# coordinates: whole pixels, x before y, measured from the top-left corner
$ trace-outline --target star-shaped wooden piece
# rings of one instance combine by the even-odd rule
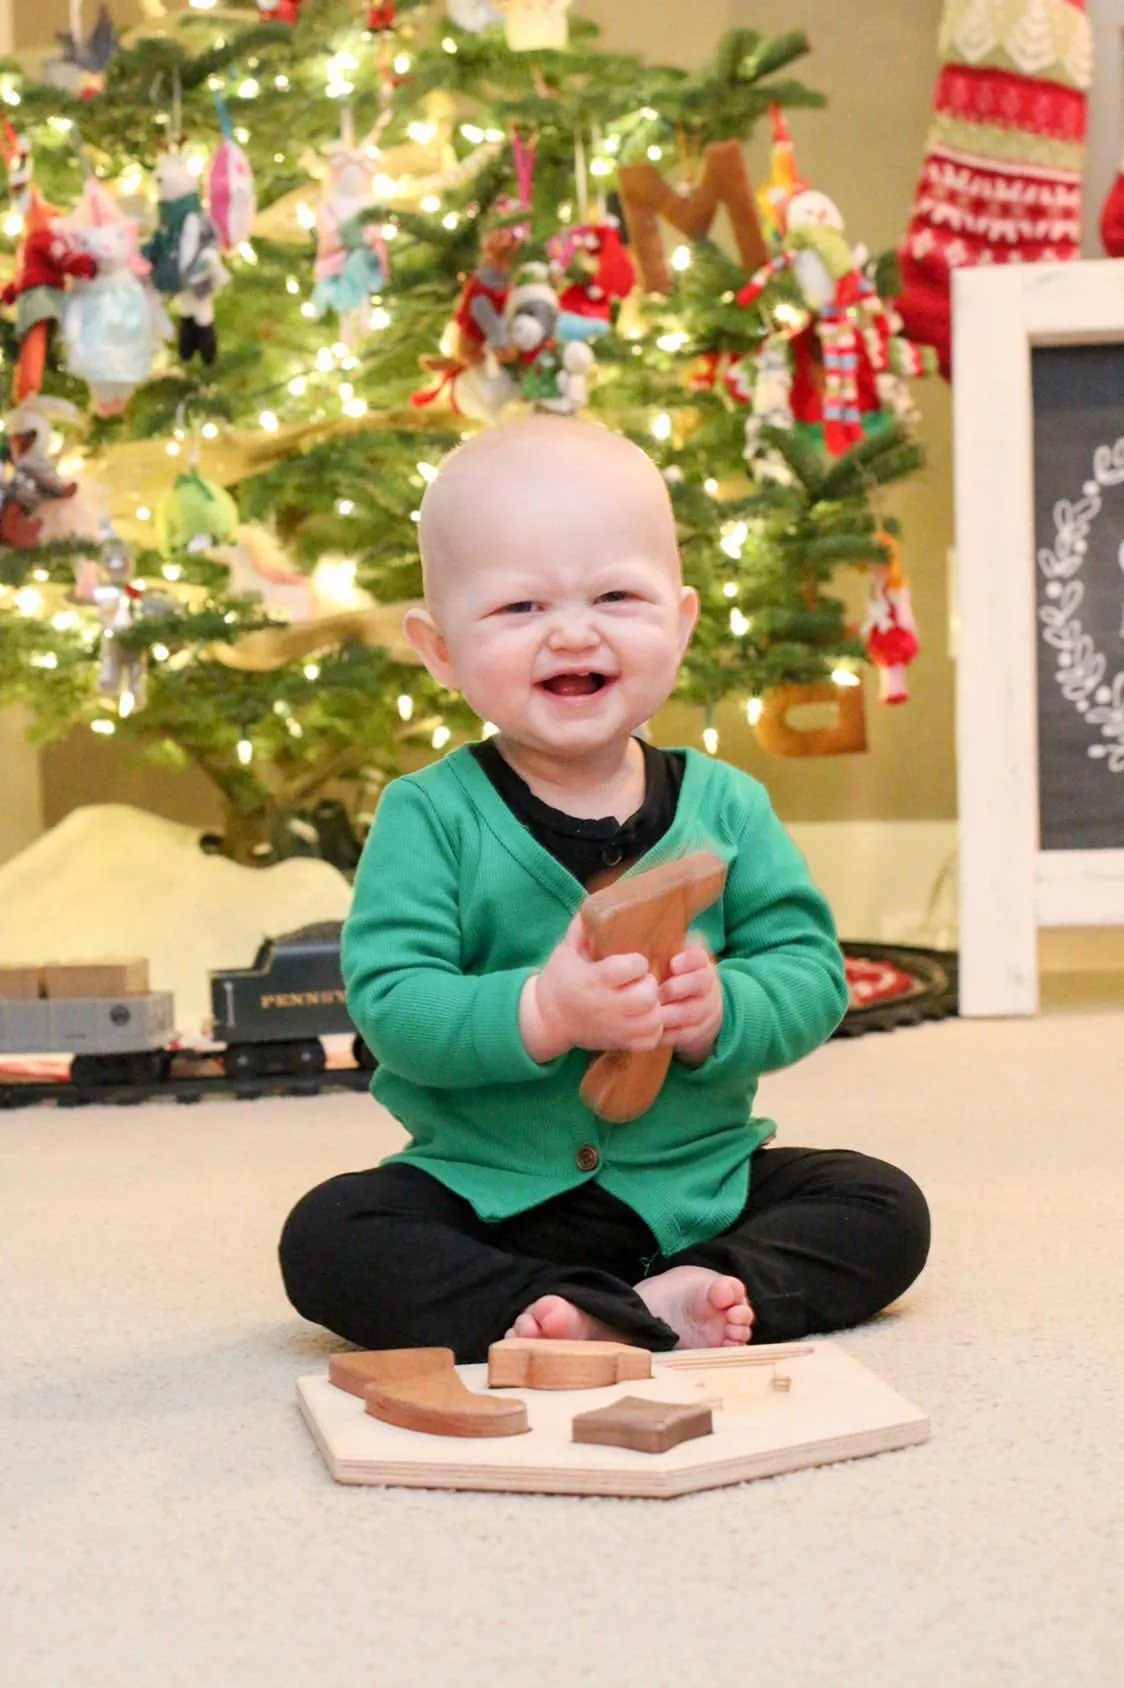
[[[636,1397],[624,1397],[610,1405],[575,1416],[572,1425],[573,1442],[615,1446],[653,1454],[664,1453],[682,1442],[713,1434],[712,1410],[709,1405],[667,1403]]]

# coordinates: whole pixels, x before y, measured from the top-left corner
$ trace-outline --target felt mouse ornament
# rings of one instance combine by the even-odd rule
[[[212,218],[204,210],[196,181],[182,152],[172,147],[157,161],[155,178],[158,200],[158,224],[155,232],[143,247],[143,254],[152,266],[152,283],[159,292],[172,300],[179,313],[178,348],[181,359],[187,363],[198,353],[204,365],[214,363],[218,351],[214,316],[214,297],[230,278],[220,256],[221,238]]]
[[[545,279],[545,266],[528,266],[509,296],[505,313],[509,344],[516,354],[508,366],[521,396],[537,409],[557,414],[576,415],[589,400],[588,375],[594,364],[594,353],[584,341],[566,341],[560,330],[560,308],[558,295]]]

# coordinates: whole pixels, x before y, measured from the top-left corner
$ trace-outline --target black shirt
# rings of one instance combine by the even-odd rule
[[[663,750],[639,739],[644,756],[646,783],[643,806],[621,824],[613,817],[602,819],[575,818],[542,802],[506,761],[490,739],[472,746],[472,753],[520,824],[584,886],[607,872],[640,859],[669,829],[674,820],[687,760],[684,752]]]

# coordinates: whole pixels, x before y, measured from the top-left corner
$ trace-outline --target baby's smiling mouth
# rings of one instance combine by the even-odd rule
[[[600,691],[612,682],[613,676],[593,671],[560,673],[540,682],[542,688],[557,696],[583,696],[592,695]]]

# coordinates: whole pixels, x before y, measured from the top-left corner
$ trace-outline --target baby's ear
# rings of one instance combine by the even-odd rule
[[[403,619],[403,630],[407,639],[420,656],[428,671],[438,683],[450,690],[458,689],[456,674],[450,657],[447,643],[444,636],[428,610],[411,607]]]

